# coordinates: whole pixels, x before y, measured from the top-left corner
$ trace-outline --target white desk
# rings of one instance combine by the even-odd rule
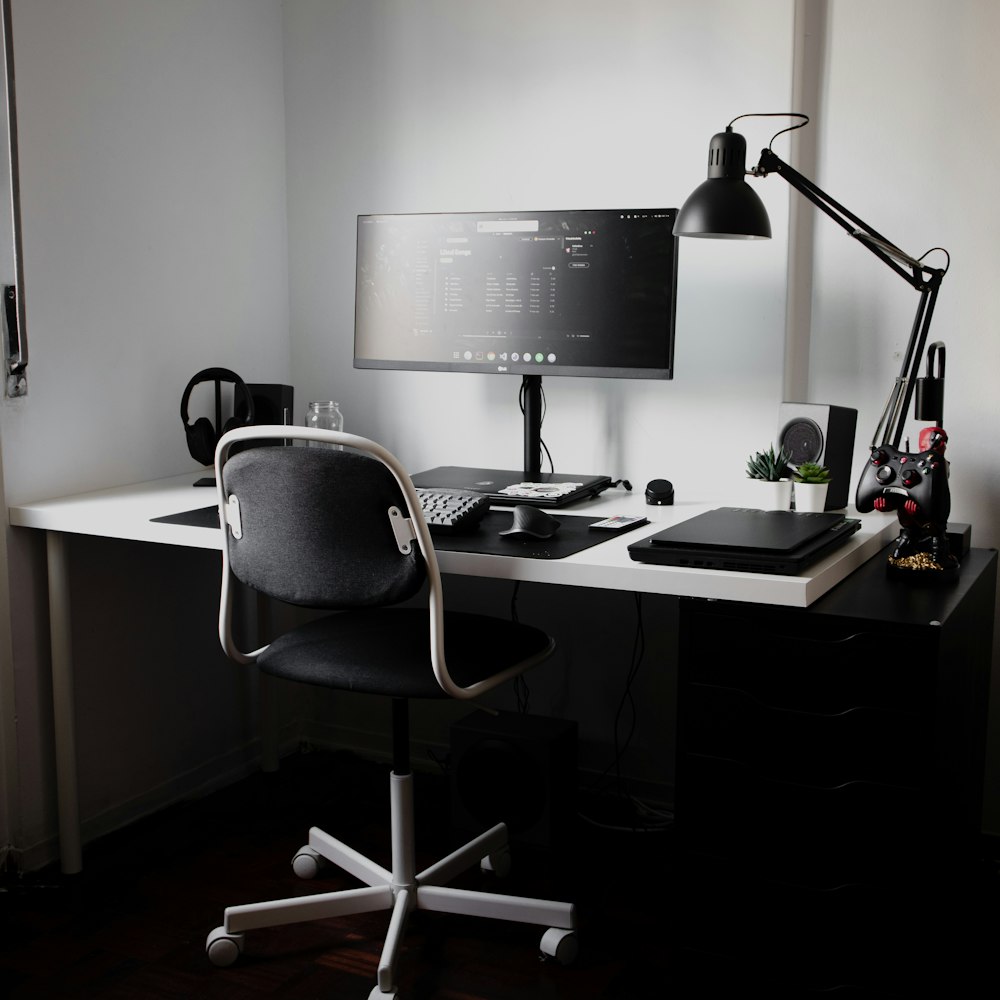
[[[685,503],[667,507],[647,507],[642,496],[616,489],[563,513],[590,515],[644,513],[651,523],[559,560],[440,551],[439,564],[443,573],[574,586],[750,602],[791,607],[806,607],[867,561],[898,534],[898,522],[893,514],[861,514],[862,527],[844,546],[797,577],[659,566],[634,562],[627,553],[628,544],[717,505]],[[65,535],[78,534],[222,551],[222,532],[200,527],[151,522],[155,518],[215,504],[215,490],[192,486],[198,475],[192,474],[13,506],[9,511],[11,525],[46,531],[60,844],[63,872],[74,873],[82,869],[77,783],[70,606]]]

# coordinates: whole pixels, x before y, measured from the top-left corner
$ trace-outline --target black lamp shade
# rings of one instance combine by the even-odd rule
[[[766,209],[757,194],[745,181],[746,144],[743,136],[728,129],[713,136],[709,152],[708,179],[695,189],[679,211],[673,232],[678,236],[733,239],[770,239],[771,229]]]

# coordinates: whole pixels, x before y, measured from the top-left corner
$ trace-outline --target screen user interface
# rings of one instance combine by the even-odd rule
[[[659,378],[672,378],[677,260],[677,241],[672,232],[676,209],[358,216],[355,345],[355,366],[523,374],[563,374]]]

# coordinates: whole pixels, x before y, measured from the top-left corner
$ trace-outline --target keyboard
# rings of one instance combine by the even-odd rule
[[[431,532],[444,534],[466,532],[476,528],[489,509],[490,501],[486,495],[470,490],[418,488],[416,490],[426,522]]]

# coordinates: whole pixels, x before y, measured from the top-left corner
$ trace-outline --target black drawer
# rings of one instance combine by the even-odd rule
[[[719,968],[731,977],[732,991],[716,990],[713,995],[745,996],[747,982],[763,982],[775,986],[769,996],[796,997],[825,993],[848,996],[906,997],[951,995],[956,985],[955,953],[948,931],[962,926],[961,900],[932,893],[922,878],[891,886],[851,883],[824,890],[752,877],[743,864],[693,859],[681,876],[678,888],[685,917],[679,927],[679,946],[714,975]],[[929,985],[936,972],[946,972],[951,991],[936,993]],[[941,919],[942,912],[952,914],[946,922]]]
[[[915,785],[927,780],[929,773],[929,723],[917,714],[859,705],[832,712],[804,711],[770,705],[744,690],[691,683],[685,690],[682,738],[683,752],[726,758],[752,766],[756,772],[769,778],[829,787],[853,781]]]
[[[685,625],[685,644],[682,651],[684,683],[696,682],[743,689],[773,707],[831,713],[861,706],[919,712],[927,697],[935,664],[934,651],[928,646],[935,641],[934,629],[925,636],[910,631],[843,628],[839,622],[817,624],[786,617],[780,620],[766,613],[750,616],[688,610]]]
[[[679,773],[676,801],[676,830],[684,850],[725,859],[742,859],[749,871],[797,884],[827,887],[862,881],[884,882],[896,872],[911,872],[928,848],[932,825],[928,822],[926,800],[919,788],[855,780],[831,788],[771,779],[751,766],[691,753],[683,758],[683,782]]]

